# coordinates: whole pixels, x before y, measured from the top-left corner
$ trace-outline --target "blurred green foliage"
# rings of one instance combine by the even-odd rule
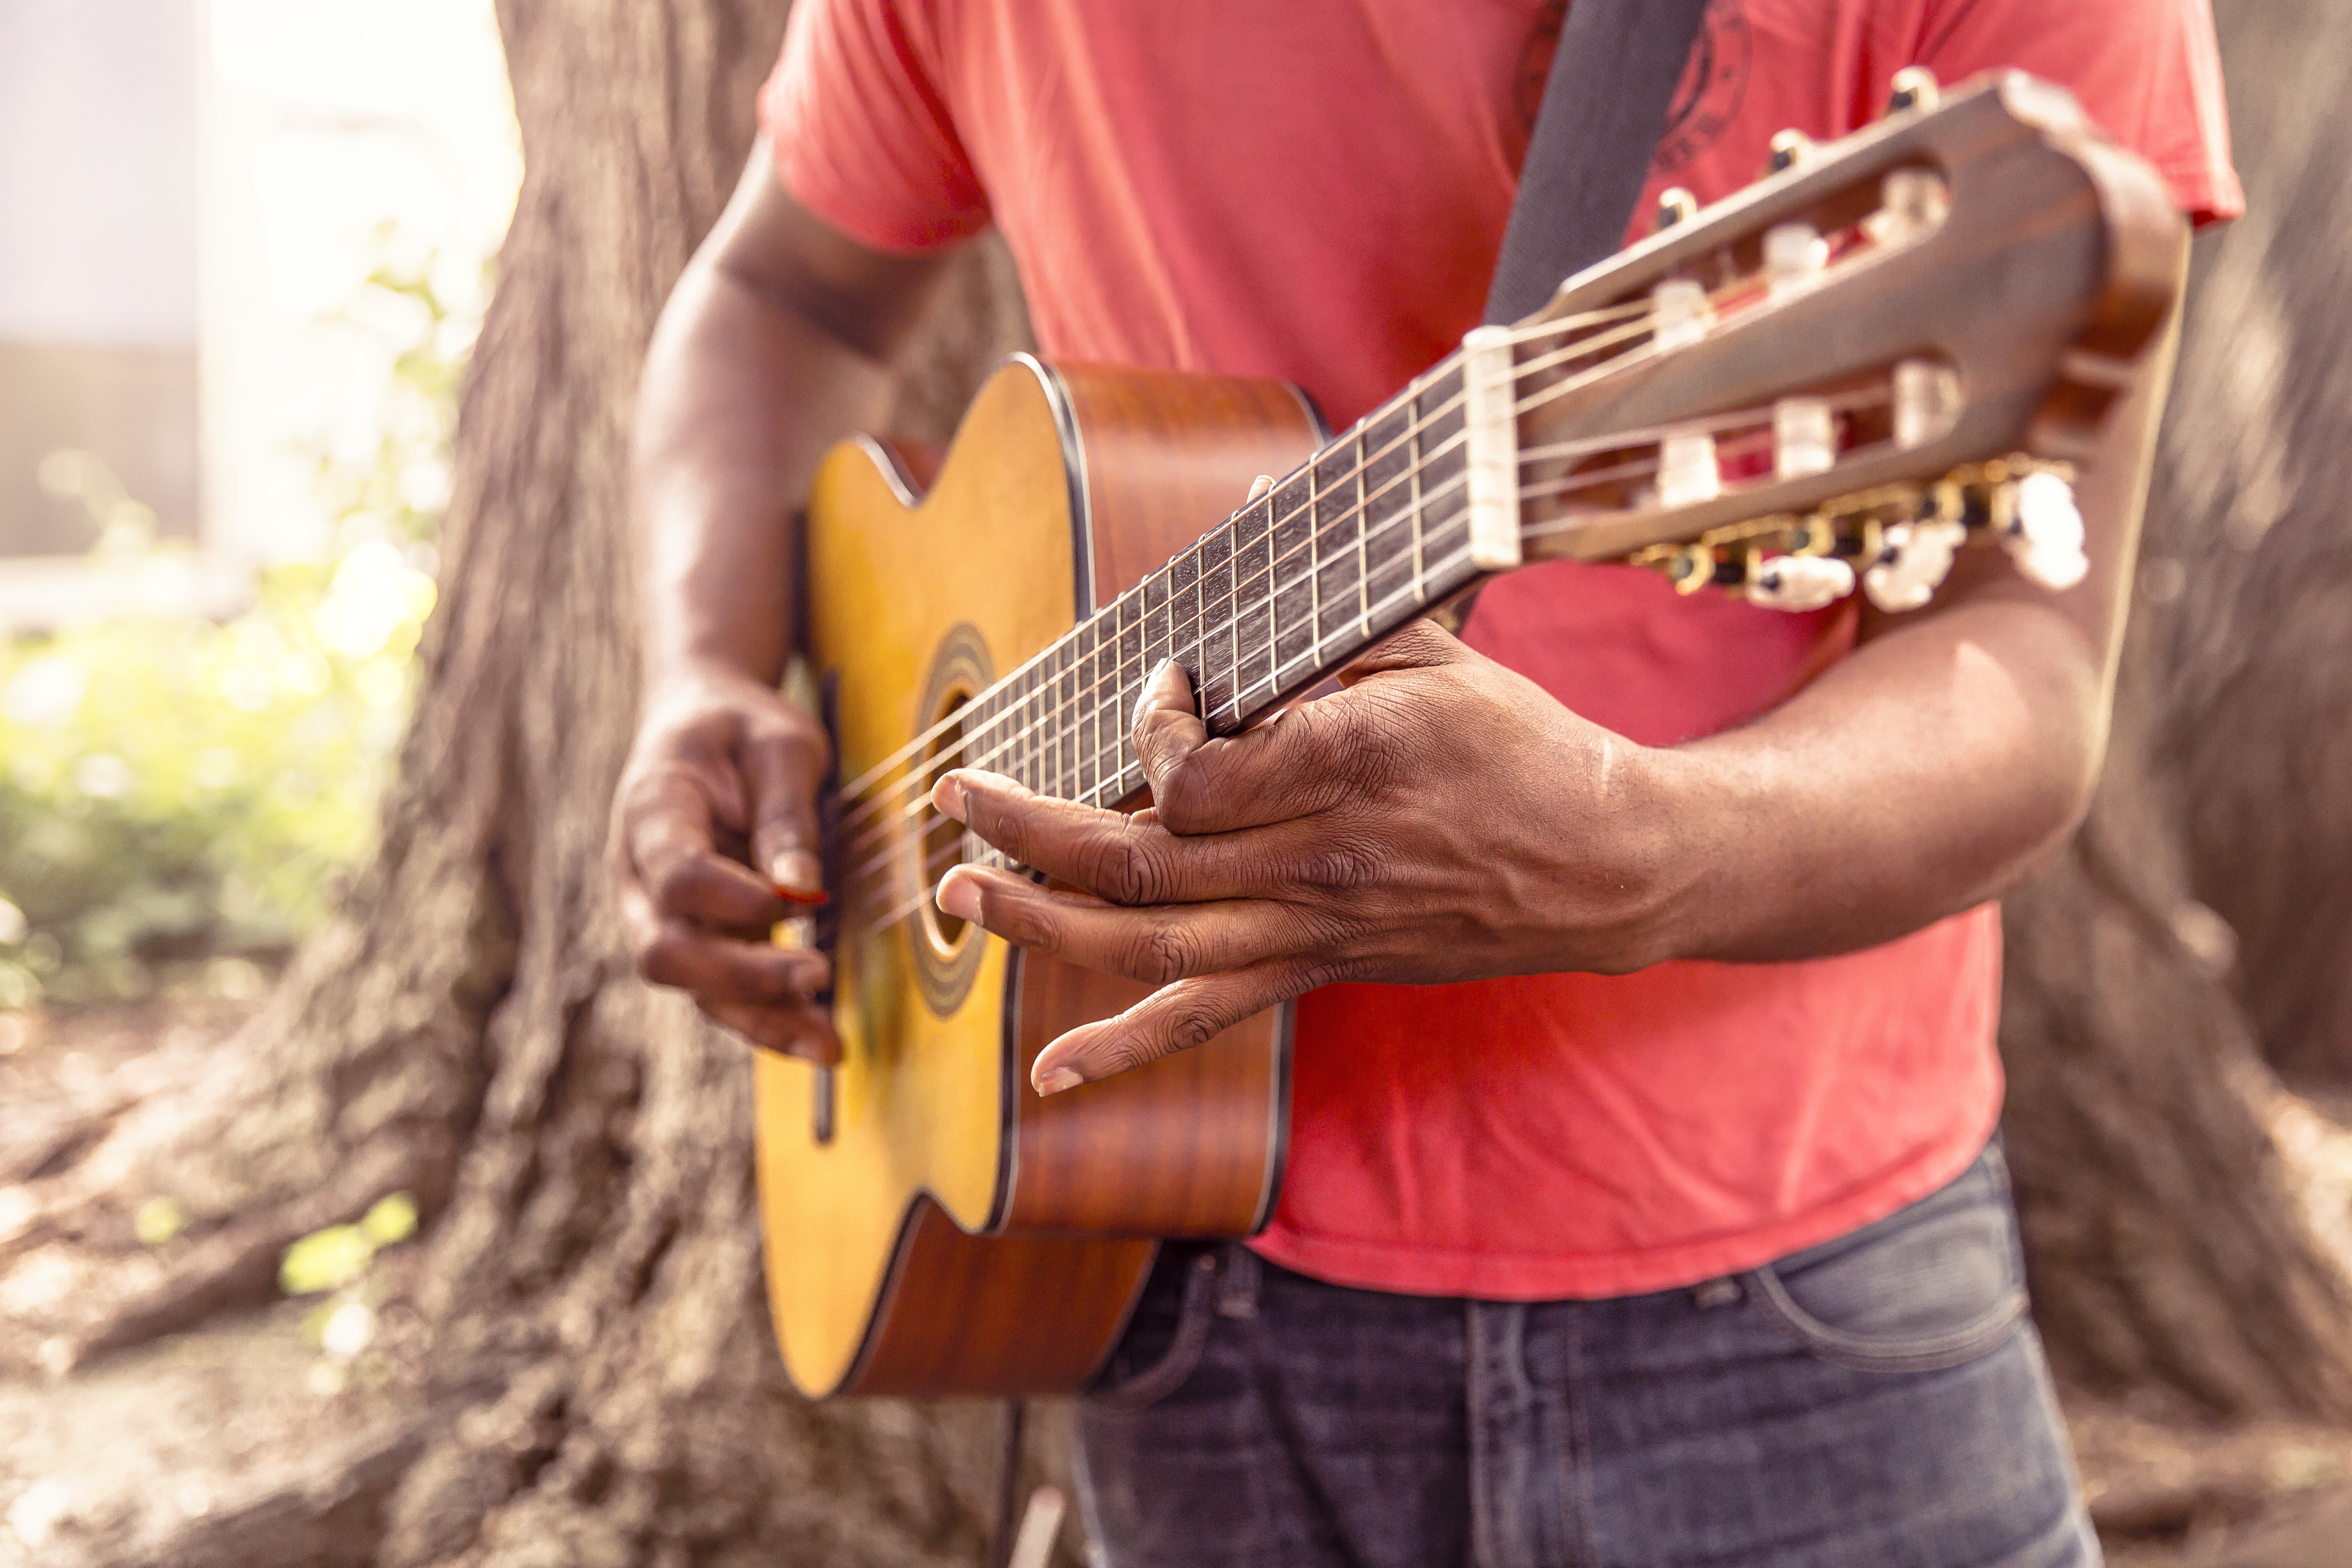
[[[259,989],[262,970],[331,908],[343,880],[372,847],[379,797],[404,726],[412,655],[433,600],[430,540],[444,500],[457,392],[472,336],[431,286],[429,263],[412,276],[380,267],[336,326],[369,332],[381,341],[389,367],[372,451],[340,460],[320,452],[318,486],[337,523],[330,559],[265,570],[250,608],[225,624],[189,617],[125,620],[0,641],[0,1008],[142,995],[184,975],[228,994]],[[163,546],[118,517],[106,526],[93,560],[101,570],[134,570]]]

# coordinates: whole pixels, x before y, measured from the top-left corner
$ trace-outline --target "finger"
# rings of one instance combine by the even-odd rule
[[[715,849],[710,805],[691,779],[672,777],[641,785],[623,811],[621,831],[624,886],[633,882],[642,887],[659,914],[718,926],[762,929],[782,916],[786,907],[764,879]]]
[[[1171,665],[1155,674],[1139,704],[1133,738],[1160,823],[1176,834],[1191,836],[1239,831],[1323,811],[1361,791],[1366,774],[1364,747],[1354,731],[1356,716],[1337,704],[1314,703],[1292,709],[1284,723],[1261,725],[1235,736],[1211,738],[1191,707],[1189,685],[1181,668]]]
[[[965,866],[951,872],[939,888],[939,906],[1023,947],[1087,967],[1158,984],[1240,968],[1270,957],[1296,956],[1316,939],[1307,918],[1295,907],[1256,899],[1127,910],[1084,895],[1050,891],[1013,873]]]
[[[1244,969],[1170,984],[1116,1017],[1074,1030],[1051,1042],[1032,1065],[1032,1084],[1040,1094],[1050,1094],[1122,1072],[1177,1051],[1199,1046],[1244,1019],[1340,977],[1293,960],[1272,960]]]
[[[759,1048],[826,1066],[837,1065],[843,1058],[838,1039],[826,1010],[813,1004],[765,1006],[726,1002],[699,1004],[705,1015]]]
[[[814,902],[824,891],[820,828],[815,802],[829,762],[827,744],[811,725],[776,726],[747,737],[740,749],[740,763],[751,791],[752,862],[790,896],[803,894],[793,902]]]
[[[999,775],[958,768],[934,786],[933,804],[1017,862],[1116,904],[1133,905],[1200,902],[1263,894],[1287,859],[1311,851],[1295,835],[1177,837],[1151,821],[1042,795]]]
[[[639,972],[650,983],[685,989],[702,1001],[782,1004],[803,1002],[824,989],[831,978],[830,962],[821,951],[780,947],[771,943],[715,935],[680,920],[660,919],[636,951]]]

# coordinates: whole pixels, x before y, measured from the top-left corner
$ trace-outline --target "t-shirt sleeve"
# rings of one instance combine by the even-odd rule
[[[2149,160],[2169,183],[2179,206],[2200,223],[2239,215],[2244,199],[2231,162],[2221,68],[2210,0],[1936,0],[1927,6],[1919,58],[1948,84],[1997,67],[2021,68],[2067,88],[2109,137]]]
[[[942,83],[937,41],[919,0],[801,0],[793,6],[779,64],[758,97],[759,118],[783,185],[798,201],[845,234],[877,249],[906,253],[934,251],[976,234],[991,221],[988,196],[954,124]]]

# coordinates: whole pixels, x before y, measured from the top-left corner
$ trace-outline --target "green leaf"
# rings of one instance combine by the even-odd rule
[[[289,1245],[281,1261],[280,1285],[289,1295],[302,1295],[338,1288],[360,1277],[372,1260],[377,1246],[359,1225],[339,1225],[316,1231]]]
[[[360,1229],[376,1248],[386,1247],[406,1239],[415,1233],[418,1224],[418,1210],[414,1198],[404,1191],[386,1196],[372,1206],[360,1222]]]
[[[160,1248],[176,1238],[186,1227],[188,1217],[184,1208],[177,1200],[169,1197],[156,1197],[142,1204],[134,1213],[133,1223],[134,1234],[142,1245],[152,1248]]]

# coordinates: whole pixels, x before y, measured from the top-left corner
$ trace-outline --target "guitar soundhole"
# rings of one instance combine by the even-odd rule
[[[950,629],[935,654],[919,712],[925,730],[939,727],[921,756],[923,804],[909,824],[911,842],[902,841],[899,852],[908,862],[921,890],[915,918],[907,923],[908,941],[918,986],[927,1006],[939,1017],[950,1017],[962,1006],[979,974],[988,946],[984,933],[937,908],[934,890],[947,872],[965,858],[966,839],[961,825],[930,809],[928,787],[951,767],[977,760],[963,754],[964,728],[961,716],[975,695],[989,688],[995,677],[988,648],[975,628],[966,624]]]
[[[921,848],[927,888],[930,889],[921,906],[925,935],[943,959],[952,959],[965,933],[968,923],[940,909],[935,895],[938,883],[947,872],[963,860],[964,833],[961,825],[926,805],[920,819],[922,825]],[[946,725],[925,761],[946,760],[926,776],[934,780],[960,759],[963,728],[956,716],[970,699],[969,692],[953,695],[945,713],[939,716]]]

